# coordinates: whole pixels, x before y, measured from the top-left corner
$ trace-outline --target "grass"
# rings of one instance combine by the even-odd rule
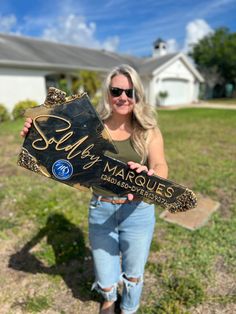
[[[31,313],[37,313],[42,312],[42,311],[50,308],[50,303],[47,298],[48,297],[42,296],[37,296],[39,297],[29,298],[27,299],[24,306],[26,311],[30,312]]]
[[[231,279],[236,277],[236,256],[235,252],[236,226],[236,195],[235,191],[236,173],[236,144],[236,110],[227,110],[187,108],[175,111],[159,110],[159,124],[164,135],[166,155],[170,170],[170,179],[188,186],[196,192],[208,196],[221,203],[221,209],[212,216],[207,225],[193,232],[163,221],[158,216],[161,210],[157,208],[157,221],[156,230],[151,247],[151,253],[146,270],[157,284],[154,288],[148,281],[145,285],[148,292],[138,313],[153,314],[189,314],[201,304],[229,305],[236,303],[236,288],[230,286]],[[91,265],[88,243],[87,206],[90,195],[86,192],[82,192],[37,175],[16,166],[17,153],[21,140],[18,136],[23,121],[1,123],[0,141],[4,144],[0,153],[0,157],[2,164],[0,182],[0,211],[1,215],[0,226],[0,238],[7,243],[14,237],[25,262],[27,256],[29,264],[21,266],[27,272],[45,273],[43,280],[52,285],[55,296],[59,292],[63,279],[73,292],[77,291],[77,297],[82,300],[84,296],[89,296],[96,301],[90,291],[92,280],[92,273],[88,275],[88,270]],[[56,305],[57,297],[53,302],[45,295],[42,299],[28,298],[26,312],[41,311]],[[22,257],[16,254],[13,264],[18,266]],[[220,281],[218,274],[223,274],[224,281]],[[76,276],[82,278],[79,283]],[[62,306],[61,311],[67,312]]]
[[[16,225],[9,220],[7,219],[0,219],[0,231],[3,231],[5,229],[10,229],[14,227]]]

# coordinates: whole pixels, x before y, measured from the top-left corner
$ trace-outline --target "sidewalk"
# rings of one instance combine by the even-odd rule
[[[158,109],[171,110],[175,110],[185,108],[205,108],[222,109],[229,109],[236,110],[236,103],[234,104],[228,104],[230,105],[223,104],[203,102],[198,102],[200,103],[193,104],[169,106],[162,106],[158,107]]]

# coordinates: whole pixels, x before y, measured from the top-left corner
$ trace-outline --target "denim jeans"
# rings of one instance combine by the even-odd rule
[[[92,287],[102,294],[105,300],[112,301],[116,301],[117,297],[117,286],[119,282],[123,281],[123,289],[121,301],[121,308],[125,314],[135,313],[139,306],[143,283],[143,276],[145,264],[147,260],[155,224],[155,219],[154,206],[141,201],[134,201],[123,204],[115,204],[101,201],[99,196],[93,196],[90,203],[89,212],[89,238],[93,256],[96,280]],[[137,278],[137,282],[133,282],[126,279],[131,277]],[[109,288],[113,287],[109,292],[105,292],[100,288]],[[111,197],[115,199],[118,197]]]

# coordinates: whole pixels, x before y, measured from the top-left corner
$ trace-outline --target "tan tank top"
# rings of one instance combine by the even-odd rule
[[[130,138],[129,138],[125,140],[117,141],[113,140],[114,143],[118,150],[118,154],[115,154],[110,152],[106,152],[106,155],[111,157],[122,161],[127,163],[128,161],[132,161],[140,163],[141,162],[141,158],[138,154],[134,149],[132,144]],[[98,187],[93,187],[93,193],[95,193],[97,195],[103,195],[107,196],[110,195],[114,195],[113,193],[108,191],[104,191],[103,189],[99,189]]]

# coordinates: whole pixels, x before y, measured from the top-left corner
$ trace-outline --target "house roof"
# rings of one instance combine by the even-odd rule
[[[110,68],[119,64],[128,62],[131,65],[136,68],[137,58],[116,54],[108,51],[91,49],[57,43],[25,37],[2,34],[0,34],[0,64],[4,65],[17,67],[18,66],[22,67],[60,69],[77,70],[78,68],[83,69],[88,69],[100,71],[106,71]]]
[[[143,75],[149,75],[153,73],[153,71],[157,70],[157,69],[162,67],[165,64],[171,60],[176,56],[179,54],[177,53],[171,53],[173,54],[169,54],[162,56],[158,56],[145,59],[143,61],[140,65],[139,63],[139,72]]]
[[[66,71],[83,69],[106,72],[113,67],[125,63],[130,65],[138,71],[140,75],[152,75],[152,73],[179,54],[169,54],[164,56],[158,57],[140,58],[128,55],[120,54],[103,50],[99,50],[64,44],[41,40],[33,38],[14,35],[2,34],[0,32],[0,66],[37,69],[62,70]]]

